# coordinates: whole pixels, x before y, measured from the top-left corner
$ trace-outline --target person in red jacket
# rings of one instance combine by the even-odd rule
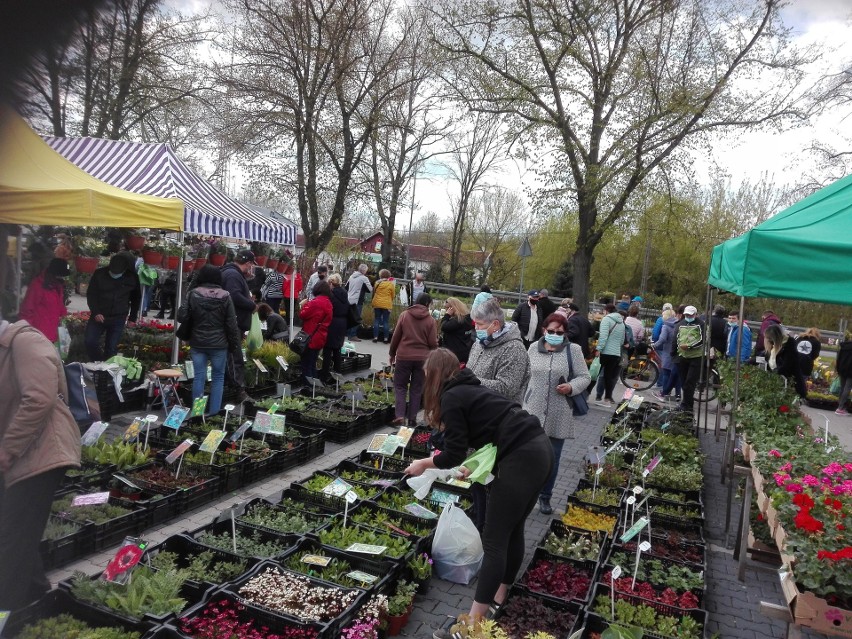
[[[420,409],[425,377],[424,364],[430,352],[438,347],[436,322],[432,317],[429,310],[432,300],[428,293],[421,293],[413,305],[401,314],[394,329],[389,351],[389,362],[394,368],[393,377],[395,396],[395,414],[394,425],[403,425],[407,416],[409,426],[415,426],[417,415]],[[409,400],[406,412],[406,394]]]
[[[313,299],[303,301],[299,315],[303,323],[302,329],[311,336],[307,347],[301,357],[302,382],[308,383],[307,378],[317,378],[316,364],[319,353],[327,342],[328,330],[333,318],[333,308],[331,300],[331,288],[327,281],[323,280],[316,284],[312,290]]]
[[[30,282],[19,313],[19,319],[24,320],[45,335],[50,342],[58,343],[58,326],[60,321],[67,313],[65,302],[65,279],[70,273],[70,266],[65,260],[58,258],[53,258],[45,269]]]

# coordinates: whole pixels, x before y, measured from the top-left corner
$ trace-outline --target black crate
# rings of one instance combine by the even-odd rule
[[[262,542],[273,542],[282,546],[282,550],[274,555],[273,557],[291,552],[301,537],[297,535],[284,535],[248,527],[238,521],[235,525],[237,533],[251,537],[255,532]],[[226,550],[205,544],[201,539],[204,534],[209,532],[215,535],[226,533],[230,535],[232,531],[232,522],[228,519],[202,526],[186,534],[195,543],[203,546],[216,549],[224,553],[237,557],[250,557],[246,555],[234,554],[230,548]],[[269,559],[269,557],[250,556],[256,559]]]
[[[181,512],[180,496],[178,492],[173,492],[169,494],[162,494],[143,489],[141,499],[135,499],[124,497],[117,497],[118,502],[125,507],[131,507],[135,505],[143,509],[143,513],[140,516],[140,530],[144,530],[166,522],[178,516]]]
[[[607,584],[611,584],[607,575],[615,566],[608,562],[600,567],[598,574],[598,581]],[[680,565],[674,562],[664,559],[653,557],[643,557],[640,561],[640,567],[647,562],[653,561],[658,562],[667,568]],[[700,608],[704,601],[705,588],[691,588],[690,590],[698,599]],[[654,586],[656,590],[661,591],[672,586],[667,583],[663,582],[656,583],[646,578],[641,581],[646,581]],[[633,565],[622,567],[624,571],[622,577],[632,577],[632,572]],[[683,592],[682,590],[674,589],[678,593]]]
[[[242,486],[244,470],[248,460],[246,457],[240,457],[236,454],[224,452],[217,452],[214,461],[225,458],[231,463],[220,463],[206,464],[184,461],[181,469],[199,475],[204,473],[204,468],[208,468],[211,475],[220,478],[218,486],[221,495],[222,494],[233,491]]]
[[[51,570],[65,565],[75,560],[85,554],[86,544],[91,536],[92,523],[64,522],[76,526],[76,531],[60,538],[50,540],[42,539],[39,548],[45,570]],[[50,515],[48,520],[64,521],[54,515]]]
[[[339,476],[348,471],[369,473],[381,486],[388,487],[398,484],[404,476],[402,472],[391,470],[387,470],[368,467],[350,460],[343,460],[337,466],[333,473]],[[357,482],[363,484],[366,482]]]
[[[325,429],[306,425],[294,424],[289,426],[300,433],[303,442],[306,446],[299,463],[303,463],[307,461],[323,455],[325,451]]]
[[[678,546],[678,548],[686,551],[695,556],[697,560],[679,559],[664,555],[658,550],[660,547],[671,548],[674,546],[666,542],[659,543],[655,540],[652,544],[651,549],[646,553],[642,553],[642,556],[655,559],[666,559],[674,563],[682,564],[701,571],[706,570],[706,549],[703,545],[695,544],[683,544]],[[636,547],[639,537],[634,537],[631,541],[623,544],[618,542],[613,543],[611,549],[611,553],[621,552],[634,557],[636,552]]]
[[[359,488],[364,494],[362,498],[359,494],[359,498],[368,499],[373,499],[379,496],[385,490],[385,486],[369,485],[347,481],[351,486]],[[306,479],[295,482],[290,486],[294,488],[298,487],[310,492],[315,492],[324,496],[331,496],[319,491],[311,491],[304,485],[312,478],[318,476],[328,479],[330,484],[337,478],[332,474],[325,471],[316,471]],[[334,497],[342,503],[344,497]]]
[[[186,535],[178,534],[168,538],[160,544],[147,548],[146,557],[143,561],[151,559],[161,552],[166,551],[176,553],[179,557],[177,564],[179,568],[184,568],[189,565],[191,557],[196,556],[204,552],[212,552],[216,562],[230,562],[241,561],[245,563],[245,571],[249,570],[261,560],[253,558],[236,557],[230,553],[199,544]],[[196,601],[203,598],[204,594],[219,584],[207,581],[186,580],[184,588],[190,601]]]
[[[363,450],[357,457],[352,460],[358,465],[362,466],[368,469],[376,469],[396,473],[401,477],[408,466],[416,458],[381,455],[377,453],[373,453]]]
[[[328,516],[324,514],[313,514],[300,509],[283,507],[261,498],[257,498],[248,502],[242,509],[243,512],[237,517],[237,521],[243,526],[252,528],[278,535],[287,534],[291,534],[300,535],[315,531],[328,525],[329,521]],[[279,512],[292,512],[303,516],[310,523],[315,524],[314,528],[310,531],[296,531],[282,530],[259,525],[245,520],[243,517],[256,506],[267,506]]]
[[[415,543],[415,549],[416,553],[430,552],[435,528],[437,524],[437,518],[431,520],[418,517],[410,513],[381,507],[373,501],[360,501],[354,511],[350,510],[350,516],[365,511],[372,513],[376,527],[387,529],[407,537]],[[384,526],[379,525],[377,518],[383,518],[388,517],[398,521],[399,525],[388,524]],[[423,528],[430,529],[429,533],[425,535],[420,535],[416,532]]]
[[[92,523],[94,550],[99,551],[113,546],[119,543],[127,536],[135,534],[141,530],[145,523],[145,509],[137,506],[135,510],[102,523]],[[130,508],[130,505],[123,504],[114,498],[110,497],[110,503]]]
[[[345,443],[356,437],[357,429],[357,418],[348,422],[332,422],[304,415],[298,416],[298,424],[306,426],[310,426],[325,430],[325,440],[337,443]]]
[[[361,524],[354,524],[347,521],[347,529],[354,528],[375,533],[382,533],[408,542],[409,549],[400,556],[382,555],[381,558],[404,563],[412,556],[416,550],[416,544],[417,540],[386,529],[382,530]],[[310,537],[317,539],[326,546],[338,548],[340,550],[346,551],[346,549],[335,546],[324,541],[323,536],[334,526],[343,521],[343,515],[337,515],[329,522],[329,526],[323,529]],[[370,557],[379,558],[374,555],[370,555]]]
[[[271,609],[259,604],[249,602],[239,594],[240,588],[256,576],[262,574],[271,569],[276,569],[283,574],[287,574],[305,577],[299,573],[294,573],[283,568],[275,561],[265,561],[258,564],[241,578],[232,582],[225,586],[224,590],[234,595],[261,620],[268,626],[267,620],[282,619],[292,623],[304,623],[311,626],[321,626],[328,637],[337,637],[342,629],[351,619],[367,597],[367,592],[361,589],[343,588],[323,580],[312,577],[306,577],[310,582],[312,586],[336,589],[351,593],[355,596],[352,604],[345,610],[334,616],[326,614],[327,619],[304,622],[289,614]]]
[[[499,609],[495,617],[496,624],[501,626],[501,618],[505,624],[514,605],[517,605],[519,598],[531,599],[536,605],[540,604],[553,613],[564,615],[571,618],[570,623],[559,623],[557,628],[530,628],[531,631],[546,630],[561,638],[570,636],[581,624],[583,613],[581,606],[576,602],[567,602],[556,599],[546,598],[528,590],[522,586],[514,585],[509,592],[507,600]],[[526,612],[530,605],[523,605]]]
[[[371,354],[365,353],[355,353],[355,360],[354,371],[370,369],[371,365],[372,358]]]
[[[274,502],[278,505],[283,501],[288,500],[294,504],[300,504],[297,508],[306,512],[326,515],[327,516],[335,515],[344,511],[342,499],[331,497],[306,490],[301,487],[292,486],[282,491],[282,494],[279,502]]]
[[[551,533],[563,539],[572,535],[585,537],[591,539],[597,538],[599,543],[600,549],[598,555],[594,560],[596,564],[601,564],[604,557],[608,556],[609,552],[610,538],[605,532],[598,532],[585,530],[565,525],[560,519],[554,518],[550,522],[550,526],[548,531],[542,538],[542,543],[547,536]],[[553,555],[560,558],[560,555]],[[542,547],[540,542],[539,547]]]
[[[317,634],[317,639],[337,639],[337,635],[326,625],[305,623],[293,618],[285,617],[263,608],[245,604],[239,596],[226,589],[217,589],[207,595],[205,599],[183,613],[178,621],[185,619],[190,620],[200,616],[208,605],[217,604],[220,609],[224,607],[237,610],[237,616],[241,623],[252,623],[255,630],[265,626],[271,633],[283,633],[288,629],[313,629]],[[162,638],[158,636],[144,639],[183,639],[189,637],[171,627]]]
[[[81,474],[74,475],[70,475],[66,472],[62,482],[62,486],[74,486],[76,490],[87,492],[90,487],[104,485],[116,471],[117,467],[112,464],[106,465],[102,465],[87,463],[83,463],[81,470]]]
[[[186,472],[181,465],[181,473],[188,472],[193,472],[201,481],[193,486],[177,489],[177,513],[182,514],[192,510],[216,498],[220,494],[219,485],[220,477],[212,476],[209,467],[199,465],[199,467]],[[165,495],[175,492],[175,489],[144,480],[131,473],[127,473],[128,478],[135,484],[149,491]]]
[[[105,609],[84,605],[64,590],[54,589],[47,593],[39,600],[23,608],[11,613],[3,631],[3,637],[15,637],[19,635],[25,626],[43,619],[64,614],[68,614],[96,628],[105,627],[118,627],[127,632],[146,633],[154,624],[150,618],[132,622],[127,619],[115,615]]]
[[[679,618],[683,616],[689,616],[696,620],[704,630],[702,635],[706,637],[707,611],[700,609],[682,609],[624,593],[615,592],[615,600],[624,600],[634,605],[645,605],[650,607],[659,614]],[[595,587],[592,602],[600,595],[610,600],[610,585],[599,583]],[[587,619],[587,631],[591,622],[597,624],[591,617],[595,617],[604,624],[603,629],[608,626],[607,620],[594,613],[590,612]],[[672,639],[667,636],[657,634],[643,628],[643,636],[655,639]]]
[[[248,457],[243,467],[243,485],[252,484],[265,478],[277,471],[278,458],[284,451],[273,450],[270,455],[262,459],[255,459]]]
[[[319,554],[344,561],[350,566],[351,570],[357,570],[376,576],[377,580],[369,584],[363,584],[357,587],[373,592],[383,594],[390,594],[395,586],[401,567],[399,562],[389,560],[373,559],[368,555],[362,555],[351,553],[332,547],[323,545],[314,539],[306,538],[298,543],[296,550],[286,559],[298,558],[306,554]],[[322,566],[310,566],[307,572],[295,570],[308,577],[321,579],[335,585],[340,585],[325,576]],[[340,586],[348,588],[351,586]]]
[[[552,554],[542,548],[536,548],[532,557],[525,571],[517,583],[528,590],[544,598],[562,602],[575,601],[583,605],[589,602],[596,581],[598,564],[594,561],[569,559]],[[527,581],[529,572],[541,561],[550,562],[555,565],[563,564],[577,570],[581,570],[588,575],[589,582],[586,591],[568,599],[558,595],[544,592],[534,589]]]

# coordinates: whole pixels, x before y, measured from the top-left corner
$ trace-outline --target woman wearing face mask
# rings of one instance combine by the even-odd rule
[[[547,515],[552,513],[550,500],[558,472],[561,453],[565,439],[574,437],[575,418],[569,398],[582,392],[587,388],[591,380],[580,345],[569,343],[566,337],[569,322],[561,313],[553,313],[544,319],[544,335],[529,347],[528,354],[531,371],[531,377],[522,407],[533,415],[537,416],[550,440],[554,455],[554,462],[549,478],[539,494],[539,508],[541,513]]]
[[[530,377],[529,360],[517,323],[506,321],[504,312],[497,299],[490,298],[471,309],[471,315],[476,333],[476,339],[470,351],[467,366],[480,380],[483,385],[496,391],[508,399],[521,403]]]

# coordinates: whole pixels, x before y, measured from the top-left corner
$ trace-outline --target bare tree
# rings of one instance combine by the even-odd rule
[[[619,219],[634,192],[667,158],[691,141],[706,140],[713,131],[768,125],[805,117],[800,80],[806,57],[792,47],[778,15],[784,0],[636,0],[556,1],[520,0],[485,0],[481,2],[440,1],[430,5],[434,21],[433,35],[447,56],[446,83],[472,109],[502,115],[513,125],[515,136],[528,160],[547,168],[548,189],[541,195],[558,200],[574,197],[580,226],[573,256],[575,300],[588,303],[588,283],[594,252],[605,232]]]
[[[25,115],[48,122],[54,135],[78,135],[119,139],[142,136],[144,130],[151,134],[151,124],[178,118],[180,106],[204,88],[204,77],[195,63],[195,47],[209,35],[202,26],[206,16],[184,16],[177,13],[164,13],[160,8],[161,0],[115,0],[100,10],[90,9],[68,38],[46,44],[36,55],[21,81]]]
[[[450,174],[459,184],[459,195],[451,197],[453,213],[450,249],[449,282],[454,283],[459,273],[461,253],[466,230],[468,213],[471,200],[475,194],[485,188],[484,178],[490,172],[498,168],[501,162],[505,159],[503,154],[505,147],[500,136],[499,120],[487,114],[473,112],[467,130],[454,133],[450,136],[451,148],[446,166]]]
[[[495,186],[474,197],[470,203],[467,226],[467,244],[484,255],[484,262],[480,270],[480,285],[486,282],[503,282],[508,275],[520,268],[520,259],[517,255],[518,242],[528,228],[528,214],[526,205],[521,195],[515,191]]]
[[[230,5],[241,22],[230,47],[235,60],[223,67],[223,77],[236,98],[232,140],[246,156],[260,157],[262,164],[273,157],[282,168],[273,179],[295,197],[309,254],[321,251],[337,231],[343,218],[352,183],[387,100],[408,83],[405,77],[398,78],[394,72],[405,62],[407,26],[394,21],[393,0],[236,0]],[[323,220],[322,195],[328,193],[330,203],[327,220]]]

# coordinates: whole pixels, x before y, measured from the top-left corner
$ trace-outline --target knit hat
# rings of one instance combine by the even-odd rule
[[[54,277],[62,278],[70,275],[70,266],[67,261],[59,258],[54,258],[50,260],[47,268],[47,272]]]

